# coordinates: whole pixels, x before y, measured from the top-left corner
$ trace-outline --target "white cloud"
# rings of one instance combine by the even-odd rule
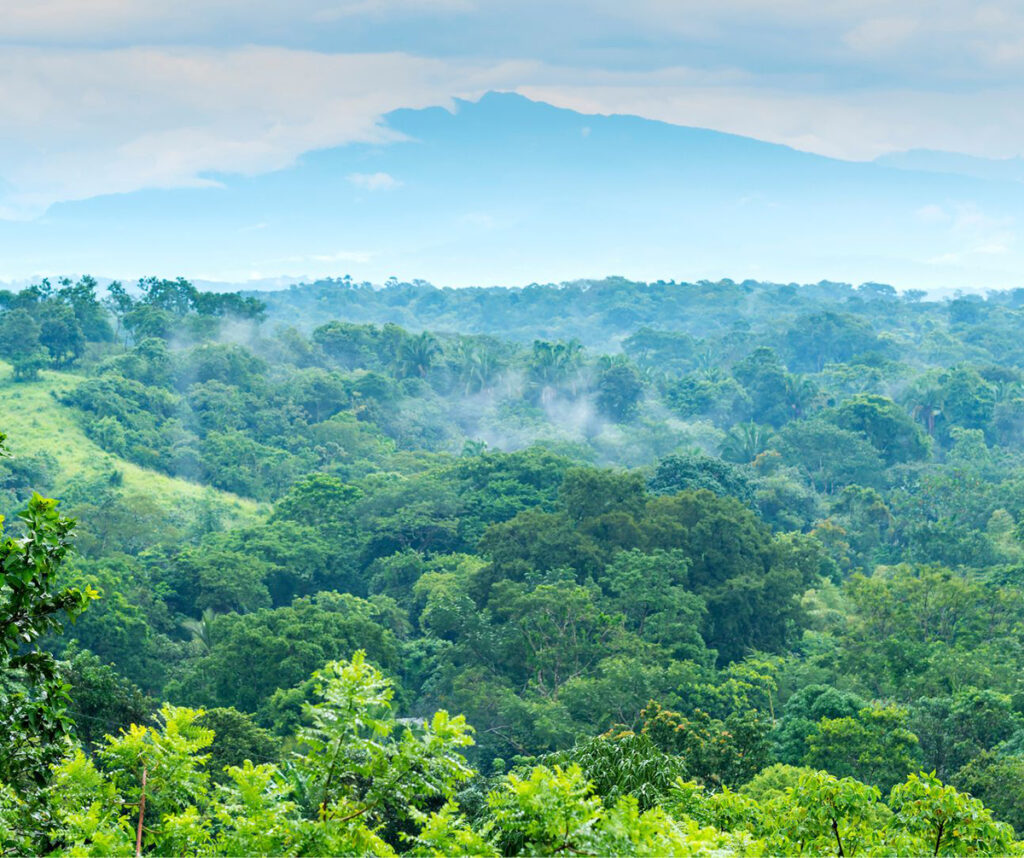
[[[845,44],[857,51],[869,54],[877,54],[902,48],[921,27],[921,21],[907,17],[883,17],[867,19],[858,24],[843,35],[842,39]]]
[[[935,206],[927,206],[917,212],[919,218],[925,210],[937,209],[937,216],[932,222],[945,227],[945,239],[950,247],[948,251],[927,261],[933,264],[945,265],[968,263],[973,259],[1004,256],[1019,251],[1021,244],[1014,218],[1006,216],[992,216],[976,205],[958,205],[951,211]]]
[[[221,44],[276,43],[291,36],[301,40],[313,34],[326,23],[335,22],[343,25],[355,18],[380,19],[384,17],[431,15],[472,10],[473,4],[467,0],[291,0],[287,4],[275,0],[104,0],[33,0],[5,3],[0,21],[0,41],[25,44],[84,45],[165,44],[169,42],[211,43],[214,39]]]
[[[490,88],[510,89],[584,112],[637,114],[676,123],[716,128],[839,157],[868,159],[889,151],[922,146],[1004,158],[1021,153],[1024,126],[1024,5],[1002,0],[854,0],[637,0],[628,4],[608,0],[305,0],[35,0],[5,4],[0,20],[0,112],[0,217],[34,217],[55,201],[154,187],[208,186],[217,172],[257,173],[286,166],[305,151],[357,141],[388,140],[379,118],[390,109],[449,104],[452,96],[473,97]],[[693,66],[673,66],[684,55]]]
[[[347,180],[354,185],[369,191],[388,190],[392,190],[401,186],[402,182],[385,172],[376,172],[374,173],[354,173],[347,176]]]
[[[361,263],[368,263],[372,258],[374,254],[364,251],[350,251],[345,250],[332,253],[324,254],[315,254],[300,258],[295,261],[309,261],[323,263],[350,262]]]
[[[916,148],[932,148],[991,157],[1012,157],[1020,153],[1024,136],[1024,110],[1008,110],[1006,105],[1024,103],[1024,83],[990,90],[955,91],[874,89],[822,92],[782,88],[734,73],[723,73],[719,81],[688,69],[671,69],[648,73],[603,74],[588,80],[579,74],[551,75],[550,83],[533,83],[516,88],[526,96],[587,113],[630,113],[682,125],[711,128],[774,142],[833,157],[866,161],[885,153]]]
[[[940,204],[928,204],[917,209],[914,214],[920,221],[931,224],[944,224],[949,223],[952,218]]]
[[[215,172],[253,174],[286,167],[305,151],[357,141],[384,142],[396,137],[379,123],[381,115],[396,108],[450,105],[452,95],[476,96],[521,74],[523,63],[479,65],[394,54],[338,55],[264,47],[235,50],[138,48],[110,50],[7,49],[0,64],[0,111],[6,128],[0,139],[0,214],[10,217],[35,217],[53,202],[146,188],[216,185]]]

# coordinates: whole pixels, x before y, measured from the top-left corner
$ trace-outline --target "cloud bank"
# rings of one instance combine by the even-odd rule
[[[605,0],[291,0],[37,0],[8,7],[0,19],[0,218],[39,218],[53,203],[150,188],[217,188],[225,174],[254,175],[286,167],[306,152],[354,142],[386,142],[395,136],[380,123],[383,114],[400,107],[450,106],[452,97],[475,98],[489,89],[510,90],[584,112],[636,114],[675,123],[721,129],[839,158],[870,159],[884,153],[923,146],[992,157],[1018,155],[1024,135],[1024,9],[1011,1],[907,0],[896,5],[878,0],[722,0],[640,0],[627,4]],[[365,191],[393,189],[399,180],[369,171],[350,178]]]

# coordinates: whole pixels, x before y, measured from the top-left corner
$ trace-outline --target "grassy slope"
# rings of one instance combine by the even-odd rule
[[[234,511],[241,520],[266,512],[265,505],[228,493],[141,467],[104,451],[86,436],[76,421],[74,412],[57,401],[51,393],[73,389],[82,379],[69,373],[42,372],[39,381],[31,383],[13,383],[10,365],[0,361],[0,430],[8,434],[8,447],[14,455],[45,452],[57,461],[59,468],[55,494],[59,497],[62,489],[71,479],[108,474],[115,468],[123,474],[124,493],[149,496],[163,505],[209,497],[221,501],[224,509]]]

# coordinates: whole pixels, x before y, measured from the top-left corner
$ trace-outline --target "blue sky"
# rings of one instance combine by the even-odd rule
[[[400,136],[381,119],[396,108],[452,107],[454,98],[475,99],[489,90],[511,91],[585,113],[622,113],[742,134],[837,158],[863,160],[911,148],[939,149],[995,158],[1020,156],[1024,136],[1024,6],[1014,2],[763,0],[633,0],[629,3],[442,0],[174,0],[38,0],[8,5],[0,19],[0,205],[0,237],[7,237],[0,278],[52,273],[37,253],[18,256],[16,236],[56,203],[155,189],[216,189],[222,175],[254,177],[289,168],[306,153],[346,145],[389,146]],[[257,259],[216,259],[197,250],[192,275],[305,274],[290,262],[256,268]],[[143,261],[112,246],[106,257],[88,261],[96,274],[135,275]],[[401,190],[402,179],[368,172],[350,183],[367,194]],[[977,221],[996,224],[1003,244],[1017,240],[1012,216],[979,211]],[[295,258],[349,253],[356,267],[364,251],[296,248]],[[123,226],[130,241],[146,240],[135,227]],[[54,253],[59,265],[75,265],[74,255]]]

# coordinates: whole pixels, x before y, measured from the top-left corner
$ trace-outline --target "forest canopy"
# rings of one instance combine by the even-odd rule
[[[878,284],[638,283],[617,279],[510,289],[440,289],[419,281],[377,288],[340,279],[256,295],[204,293],[184,279],[105,284],[84,276],[0,294],[0,508],[7,530],[0,543],[0,724],[0,844],[9,853],[163,854],[1018,854],[1024,830],[1024,290],[938,300]]]

